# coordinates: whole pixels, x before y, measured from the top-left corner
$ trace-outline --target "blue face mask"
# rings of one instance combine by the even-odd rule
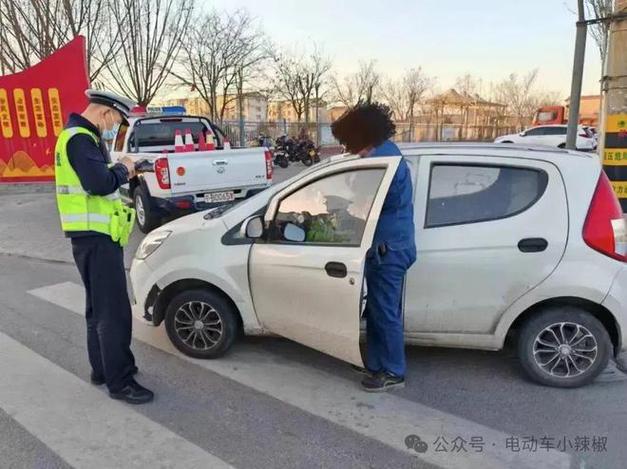
[[[106,129],[102,132],[102,136],[104,140],[112,140],[114,139],[117,133],[118,127],[119,129],[119,124],[115,123],[113,128],[109,130],[107,129]]]

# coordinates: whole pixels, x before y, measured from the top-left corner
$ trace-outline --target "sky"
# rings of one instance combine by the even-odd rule
[[[384,75],[394,78],[402,75],[404,70],[420,67],[430,76],[436,77],[440,92],[454,86],[456,78],[469,73],[482,80],[482,92],[487,95],[490,82],[498,82],[512,73],[525,74],[537,67],[539,71],[537,88],[560,93],[565,98],[569,95],[575,38],[576,0],[313,0],[306,1],[269,0],[202,0],[205,7],[229,11],[244,7],[259,21],[265,31],[277,45],[291,49],[306,49],[317,43],[333,61],[335,71],[340,75],[356,71],[360,61],[376,60],[378,70]],[[601,68],[598,50],[592,37],[588,36],[583,87],[583,94],[598,94]]]

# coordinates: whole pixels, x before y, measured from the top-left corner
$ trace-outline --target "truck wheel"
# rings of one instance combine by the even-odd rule
[[[208,359],[219,358],[231,347],[237,335],[238,327],[237,313],[229,302],[221,295],[209,290],[191,290],[182,292],[172,299],[166,310],[165,325],[168,336],[175,347],[185,355],[195,358]]]
[[[148,233],[160,225],[160,219],[155,214],[150,202],[149,198],[141,187],[137,187],[134,192],[133,199],[136,212],[136,220],[140,231],[146,234]]]
[[[518,352],[522,367],[530,378],[540,384],[553,387],[574,388],[589,384],[607,366],[612,348],[612,344],[608,333],[599,320],[585,310],[572,306],[549,307],[523,324],[518,343]]]

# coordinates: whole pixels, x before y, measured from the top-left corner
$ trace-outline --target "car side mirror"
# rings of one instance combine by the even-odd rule
[[[306,238],[306,233],[304,229],[292,223],[287,223],[284,229],[283,236],[285,240],[293,242],[304,242]]]
[[[261,216],[256,216],[248,219],[243,223],[241,231],[247,238],[252,239],[258,239],[262,237],[264,232],[264,227],[263,220]]]

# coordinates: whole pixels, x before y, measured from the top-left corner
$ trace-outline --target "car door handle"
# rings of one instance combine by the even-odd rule
[[[347,268],[345,264],[337,262],[330,262],[326,264],[325,269],[328,275],[335,278],[345,278],[347,275]]]
[[[543,238],[527,238],[519,241],[518,246],[519,250],[524,253],[540,252],[545,251],[548,246],[548,241]]]
[[[213,165],[216,166],[228,165],[228,161],[224,160],[217,160],[212,162]]]

